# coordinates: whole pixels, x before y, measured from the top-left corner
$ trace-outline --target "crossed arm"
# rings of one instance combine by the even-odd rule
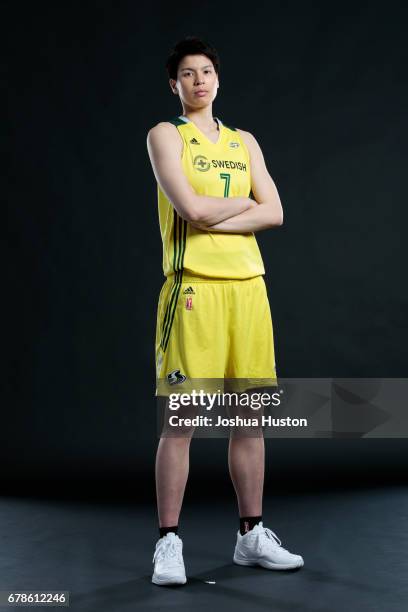
[[[181,139],[172,125],[160,123],[148,133],[147,144],[154,173],[158,182],[181,217],[187,220],[192,225],[202,231],[240,233],[253,232],[282,225],[283,221],[283,214],[281,202],[275,184],[267,170],[262,152],[254,136],[247,131],[238,130],[247,147],[250,155],[251,187],[255,200],[243,197],[227,198],[197,195],[181,170],[180,160],[182,149]]]
[[[253,232],[282,225],[283,221],[283,211],[278,192],[274,182],[268,172],[261,149],[255,138],[251,133],[239,130],[242,138],[247,146],[250,155],[251,177],[251,187],[255,200],[251,200],[252,203],[250,208],[241,213],[235,214],[224,220],[213,225],[202,223],[192,223],[192,225],[202,230],[213,231],[238,233]]]

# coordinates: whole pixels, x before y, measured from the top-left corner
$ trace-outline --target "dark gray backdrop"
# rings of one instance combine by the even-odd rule
[[[283,377],[406,377],[407,371],[406,197],[404,152],[407,134],[406,15],[403,3],[259,3],[196,4],[99,2],[14,5],[10,2],[3,20],[7,30],[6,79],[8,157],[5,165],[7,210],[7,282],[3,288],[8,310],[3,319],[6,359],[1,448],[3,492],[79,492],[85,482],[91,491],[152,497],[156,433],[154,383],[154,339],[157,299],[163,280],[155,182],[145,146],[148,128],[177,114],[182,109],[169,88],[164,65],[169,49],[180,38],[191,33],[209,40],[221,54],[220,87],[213,112],[228,124],[251,131],[259,141],[282,200],[286,220],[281,228],[257,233],[267,272],[266,278],[274,323],[278,374]],[[407,466],[406,440],[268,440],[268,480],[287,487],[310,487],[402,479]],[[189,492],[227,482],[226,440],[193,441]],[[135,483],[147,482],[143,493]]]

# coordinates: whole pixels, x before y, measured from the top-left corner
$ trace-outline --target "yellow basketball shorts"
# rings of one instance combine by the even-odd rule
[[[228,388],[239,391],[249,388],[277,386],[272,318],[266,286],[262,275],[247,279],[217,279],[188,275],[184,273],[182,277],[177,275],[167,277],[160,292],[158,303],[155,346],[156,368],[156,395],[167,396],[173,393],[188,393],[199,387],[207,391],[215,392],[228,381]]]

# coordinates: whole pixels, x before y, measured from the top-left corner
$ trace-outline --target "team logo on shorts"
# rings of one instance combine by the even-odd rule
[[[169,384],[173,385],[174,384],[178,384],[183,382],[187,379],[185,375],[181,374],[179,369],[176,369],[171,372],[167,375],[167,379],[169,383]]]
[[[191,310],[192,308],[192,297],[190,296],[186,298],[186,308],[187,310]]]
[[[205,172],[209,170],[210,166],[210,163],[206,157],[202,155],[199,155],[195,156],[193,161],[193,165],[195,169],[201,172]]]

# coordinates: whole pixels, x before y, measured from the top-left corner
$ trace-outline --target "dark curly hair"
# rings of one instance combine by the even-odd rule
[[[193,55],[202,54],[208,57],[212,62],[217,75],[219,74],[220,64],[220,60],[216,49],[198,37],[192,36],[188,36],[176,43],[169,56],[166,63],[166,68],[169,78],[177,80],[178,65],[185,55]]]

